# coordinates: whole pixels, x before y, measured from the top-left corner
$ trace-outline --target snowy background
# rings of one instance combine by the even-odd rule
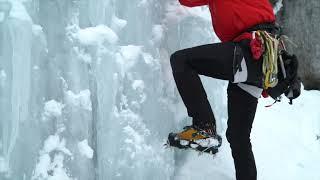
[[[212,30],[210,16],[207,7],[189,9],[181,6],[174,0],[0,0],[0,180],[158,180],[207,180],[211,179],[234,180],[234,169],[229,145],[225,138],[220,151],[216,156],[202,155],[193,152],[168,149],[162,148],[169,133],[191,123],[174,84],[169,63],[170,54],[179,49],[218,41]],[[301,96],[291,107],[285,99],[270,108],[263,107],[274,102],[269,99],[260,99],[252,134],[253,148],[257,163],[259,180],[320,180],[319,166],[320,158],[320,91],[303,91]],[[203,77],[202,79],[216,115],[219,134],[224,135],[227,126],[226,100],[226,82]],[[277,9],[282,8],[279,3]]]

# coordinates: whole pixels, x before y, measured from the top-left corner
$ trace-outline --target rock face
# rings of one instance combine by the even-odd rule
[[[280,12],[279,18],[283,27],[284,33],[298,46],[289,45],[289,50],[297,55],[300,60],[300,68],[299,73],[302,78],[305,89],[316,89],[320,90],[320,41],[319,43],[320,35],[320,5],[319,0],[284,0],[282,12]]]

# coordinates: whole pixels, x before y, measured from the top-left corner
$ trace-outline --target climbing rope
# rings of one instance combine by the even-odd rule
[[[268,32],[259,30],[259,31],[254,32],[256,37],[259,37],[262,42],[265,51],[263,55],[263,60],[262,69],[264,76],[263,82],[264,89],[266,89],[271,88],[276,86],[278,82],[278,61],[277,63],[279,52],[279,46],[280,40],[276,38],[271,36]]]

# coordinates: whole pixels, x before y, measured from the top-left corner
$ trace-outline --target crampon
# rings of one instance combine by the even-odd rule
[[[181,149],[189,149],[197,151],[200,153],[216,154],[218,152],[218,148],[221,146],[222,142],[222,138],[218,135],[210,135],[208,134],[204,131],[198,130],[194,128],[191,126],[186,126],[182,132],[178,133],[170,133],[168,137],[167,143],[164,145],[167,147],[173,147]]]

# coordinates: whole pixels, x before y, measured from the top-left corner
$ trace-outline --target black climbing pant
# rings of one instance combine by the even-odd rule
[[[179,92],[186,107],[189,116],[193,118],[193,124],[201,127],[206,124],[212,124],[215,129],[215,118],[199,76],[202,75],[224,80],[230,80],[233,75],[234,51],[236,43],[230,42],[225,43],[220,43],[204,45],[177,51],[172,55],[170,60],[174,78]],[[251,130],[257,106],[257,99],[233,83],[229,82],[228,91],[228,127],[226,135],[231,147],[233,157],[236,171],[236,176],[237,180],[256,180],[256,167],[254,157],[251,146],[250,137]],[[246,56],[251,55],[248,49],[248,43],[243,43],[241,48]]]

